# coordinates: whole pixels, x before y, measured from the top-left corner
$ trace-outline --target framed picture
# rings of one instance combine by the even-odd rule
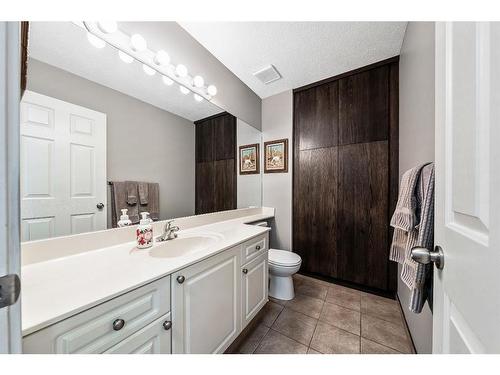
[[[264,169],[264,173],[284,173],[288,172],[288,139],[280,139],[282,140],[269,141],[264,143],[265,152]]]
[[[259,144],[251,144],[247,145],[243,145],[239,147],[239,152],[240,156],[239,167],[240,175],[251,174],[258,174],[260,171],[259,164],[260,160],[259,155]]]

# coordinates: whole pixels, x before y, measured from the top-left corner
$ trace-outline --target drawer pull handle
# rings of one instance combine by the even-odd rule
[[[166,321],[163,323],[163,327],[165,330],[169,330],[172,326],[172,322],[170,321]]]
[[[185,281],[185,277],[181,275],[182,276],[178,276],[176,279],[179,284],[181,284]]]
[[[244,268],[243,267],[242,271],[245,275],[246,274],[248,273],[248,269]]]
[[[261,248],[260,244],[259,246],[258,244],[255,248],[257,249],[255,250],[260,250]]]
[[[120,330],[124,327],[125,323],[126,322],[122,319],[116,319],[113,323],[113,328],[115,331],[119,331]]]

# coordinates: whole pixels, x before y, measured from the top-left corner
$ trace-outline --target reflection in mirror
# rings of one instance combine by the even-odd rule
[[[29,241],[111,228],[128,223],[119,219],[124,208],[132,224],[138,223],[141,212],[148,211],[154,221],[230,209],[261,205],[261,174],[240,174],[238,146],[261,143],[261,132],[190,91],[158,73],[99,39],[92,38],[81,25],[68,22],[31,22],[30,29],[27,86],[21,105],[21,189],[22,241]],[[148,46],[159,49],[167,48],[157,40],[148,40]],[[127,23],[118,23],[119,31],[129,35]],[[167,51],[173,60],[175,51]]]

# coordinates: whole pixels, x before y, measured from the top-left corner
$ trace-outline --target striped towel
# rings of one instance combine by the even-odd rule
[[[430,163],[416,167],[406,172],[403,176],[397,207],[391,221],[391,226],[395,227],[390,253],[390,259],[402,264],[401,280],[411,289],[410,310],[417,313],[421,312],[423,306],[430,293],[429,289],[432,275],[432,266],[419,264],[411,259],[411,249],[416,246],[425,247],[432,251],[433,245],[434,203],[434,164]]]

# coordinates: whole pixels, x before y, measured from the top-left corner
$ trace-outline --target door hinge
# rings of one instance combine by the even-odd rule
[[[21,285],[19,277],[17,274],[11,274],[0,277],[0,309],[11,305],[15,304],[18,299],[21,289]]]

